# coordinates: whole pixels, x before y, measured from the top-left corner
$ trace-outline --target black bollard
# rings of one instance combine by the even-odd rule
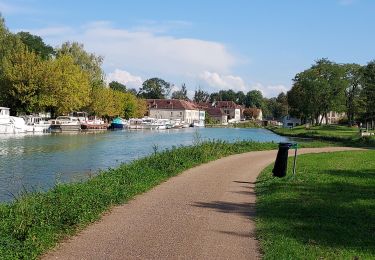
[[[286,176],[287,167],[288,155],[288,151],[293,144],[291,143],[279,143],[279,148],[276,159],[274,167],[272,171],[273,172],[273,176],[278,177],[282,177]]]

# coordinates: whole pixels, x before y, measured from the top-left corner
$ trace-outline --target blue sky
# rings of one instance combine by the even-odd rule
[[[253,89],[260,89],[266,97],[270,97],[291,88],[291,80],[295,74],[307,68],[318,58],[328,58],[340,63],[352,62],[364,64],[375,58],[375,1],[369,0],[218,0],[180,0],[94,1],[0,0],[0,10],[10,30],[14,32],[24,30],[39,35],[49,44],[55,47],[66,41],[77,41],[83,43],[88,51],[104,56],[104,67],[108,80],[117,80],[131,87],[139,87],[144,80],[151,77],[160,77],[173,83],[178,87],[185,81],[191,94],[199,86],[210,92],[231,88],[246,92]]]

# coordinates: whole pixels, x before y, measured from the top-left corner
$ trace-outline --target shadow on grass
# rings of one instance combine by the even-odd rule
[[[260,225],[259,232],[287,237],[297,240],[303,244],[316,245],[340,249],[365,251],[375,255],[375,169],[368,169],[363,171],[335,170],[324,171],[320,174],[329,175],[332,179],[330,183],[315,183],[306,181],[300,182],[286,182],[278,181],[267,183],[266,189],[260,188],[260,196],[256,209],[258,218],[268,225]]]

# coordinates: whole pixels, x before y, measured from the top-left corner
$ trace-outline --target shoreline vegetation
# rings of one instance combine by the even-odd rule
[[[155,146],[153,155],[122,165],[118,168],[101,171],[95,176],[83,182],[64,184],[56,184],[54,188],[46,192],[37,192],[22,194],[12,202],[0,204],[0,255],[6,259],[34,259],[55,246],[58,242],[82,229],[91,223],[100,219],[101,215],[109,210],[114,206],[125,203],[135,196],[144,192],[174,176],[190,168],[230,155],[253,151],[277,149],[277,143],[261,143],[249,141],[240,141],[233,143],[221,141],[201,142],[197,136],[193,146],[181,146],[159,152]],[[300,147],[321,147],[333,144],[322,142],[311,142],[307,143],[301,143]]]
[[[369,151],[342,152],[315,154],[306,154],[298,156],[298,165],[295,177],[272,178],[272,165],[263,170],[257,179],[256,186],[257,201],[256,206],[256,223],[257,237],[260,243],[263,259],[375,259],[375,248],[374,244],[375,236],[375,170],[375,151]],[[291,172],[293,158],[289,158],[288,172]]]

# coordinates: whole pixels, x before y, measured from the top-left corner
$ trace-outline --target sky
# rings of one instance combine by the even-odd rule
[[[0,12],[5,19],[7,27],[13,32],[26,31],[42,37],[47,44],[56,47],[67,41],[76,41],[83,44],[86,50],[104,57],[103,67],[108,82],[114,80],[138,89],[147,78],[158,77],[174,84],[174,90],[179,89],[182,83],[186,83],[190,97],[198,87],[210,93],[223,89],[247,92],[254,89],[261,90],[264,96],[272,97],[291,88],[293,79],[296,74],[310,67],[317,59],[326,58],[339,63],[358,63],[363,65],[375,58],[375,0],[369,0],[131,0],[108,0],[104,1],[74,0],[55,1],[49,0],[0,0]]]

